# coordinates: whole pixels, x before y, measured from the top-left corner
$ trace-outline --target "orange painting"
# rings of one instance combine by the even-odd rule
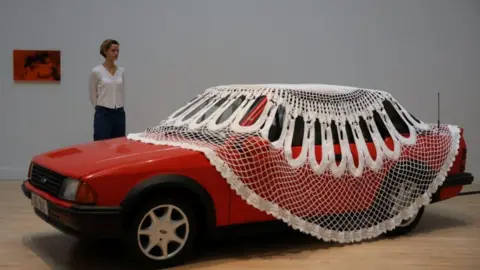
[[[52,50],[14,50],[13,55],[14,67],[13,71],[14,81],[20,81],[31,82],[35,81],[50,82],[59,82],[61,78],[60,74],[61,68],[61,56],[60,51]]]

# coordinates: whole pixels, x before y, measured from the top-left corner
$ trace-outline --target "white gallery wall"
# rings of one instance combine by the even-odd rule
[[[309,0],[241,0],[81,0],[0,0],[0,179],[21,179],[25,177],[29,161],[33,155],[55,148],[91,141],[93,128],[93,109],[88,101],[88,74],[102,59],[98,52],[101,41],[106,38],[118,39],[120,43],[120,64],[126,68],[127,98],[127,132],[137,132],[157,123],[202,90],[212,85],[236,83],[318,83],[352,85],[389,91],[417,117],[430,122],[437,122],[437,92],[441,93],[441,122],[463,126],[469,149],[468,170],[480,178],[480,1],[472,0]],[[62,82],[58,84],[17,84],[12,81],[12,53],[13,49],[57,49],[62,51]]]

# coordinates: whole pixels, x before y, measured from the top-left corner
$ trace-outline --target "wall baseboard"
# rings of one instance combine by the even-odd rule
[[[5,180],[23,180],[26,178],[27,174],[28,168],[24,168],[6,167],[0,167],[0,181]]]

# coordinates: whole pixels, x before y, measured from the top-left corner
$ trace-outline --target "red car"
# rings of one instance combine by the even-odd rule
[[[239,187],[233,188],[234,182],[229,182],[203,152],[172,145],[148,143],[123,137],[103,141],[91,142],[58,149],[35,156],[32,160],[27,179],[22,185],[23,192],[31,200],[36,214],[45,221],[63,232],[80,237],[122,238],[138,261],[159,267],[175,265],[183,262],[191,252],[195,241],[210,235],[218,228],[231,225],[271,221],[283,218],[280,214],[264,210],[242,197]],[[262,193],[262,199],[269,201],[296,193],[305,197],[332,196],[314,208],[314,215],[324,222],[348,217],[355,219],[355,213],[366,213],[376,205],[389,205],[382,196],[400,194],[401,189],[386,188],[385,181],[377,181],[364,176],[364,181],[337,181],[332,175],[327,184],[306,189],[307,181],[315,172],[308,171],[297,181],[305,183],[292,185],[287,189],[279,185],[281,177],[280,170],[268,169],[267,162],[278,154],[275,149],[266,150],[275,139],[281,137],[282,125],[286,116],[280,108],[275,114],[268,133],[268,138],[257,136],[244,137],[241,145],[235,139],[235,133],[223,136],[218,150],[220,158],[230,159],[229,167],[237,166],[242,158],[259,165],[257,174],[275,191]],[[473,176],[465,171],[467,151],[462,128],[457,152],[442,185],[432,194],[430,203],[446,200],[459,194],[463,186],[473,182]],[[356,138],[347,126],[346,137],[332,121],[333,146],[335,150],[336,165],[340,166],[342,158],[341,140],[348,140],[354,164],[358,166],[360,153],[355,146]],[[240,126],[252,126],[262,115],[273,97],[261,94],[253,97],[240,122]],[[290,156],[301,157],[302,149],[302,137],[307,126],[299,123],[306,123],[299,115],[295,120]],[[423,205],[419,210],[396,226],[393,230],[383,229],[388,234],[404,234],[414,229],[422,216],[424,209]],[[359,123],[368,150],[374,159],[379,148],[375,148],[375,138],[365,121]],[[443,134],[419,135],[417,140],[423,140],[425,149],[433,147]],[[398,172],[402,162],[387,164],[379,174],[385,179]],[[393,124],[401,134],[408,133],[408,128],[400,117],[390,116]],[[297,217],[312,216],[310,207],[289,207]],[[322,154],[322,134],[315,138],[315,153],[320,161]],[[417,154],[413,151],[405,151],[403,163],[415,162]],[[393,148],[393,136],[381,135],[386,146]],[[243,148],[248,143],[259,151],[243,152]],[[384,100],[382,104],[387,112],[394,106]],[[232,103],[236,110],[245,99],[245,95],[238,103]],[[424,167],[410,167],[412,172],[424,170]],[[353,226],[343,230],[354,231],[362,227]],[[290,202],[283,205],[299,205],[306,202]],[[397,179],[416,178],[405,174]],[[243,181],[253,183],[259,179],[246,179]],[[196,102],[199,109],[206,106]],[[381,133],[381,125],[376,123]],[[168,214],[163,218],[162,211]]]

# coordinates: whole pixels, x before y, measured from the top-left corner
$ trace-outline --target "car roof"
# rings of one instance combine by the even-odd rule
[[[360,90],[370,92],[378,92],[385,93],[385,91],[356,87],[352,86],[324,84],[283,84],[268,83],[264,84],[234,84],[220,85],[211,87],[218,90],[255,90],[259,91],[264,90],[268,90],[272,91],[279,90],[286,90],[302,92],[306,92],[322,94],[347,94],[355,92]]]

